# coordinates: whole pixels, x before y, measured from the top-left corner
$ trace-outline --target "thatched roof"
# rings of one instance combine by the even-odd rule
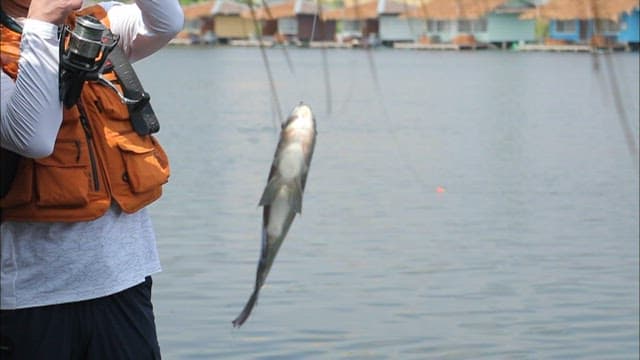
[[[219,0],[215,2],[215,5],[212,10],[212,15],[240,15],[244,11],[248,9],[247,5],[235,1],[227,0]]]
[[[400,14],[413,9],[413,5],[409,5],[405,2],[402,3],[391,0],[383,0],[375,1],[363,1],[359,2],[355,1],[352,5],[341,8],[323,11],[323,19],[340,20],[361,20],[378,18],[379,15],[384,14]]]
[[[441,20],[447,20],[479,18],[485,15],[491,8],[496,6],[496,2],[502,3],[507,0],[488,0],[484,1],[472,0],[432,0],[430,1],[425,1],[418,6],[412,11],[405,14],[407,17],[436,19]]]
[[[632,12],[634,8],[640,7],[638,0],[551,0],[546,4],[536,9],[527,11],[521,15],[520,19],[530,19],[539,18],[559,20],[572,20],[577,19],[581,20],[598,19],[609,19],[617,22],[621,14],[627,12]]]
[[[184,16],[186,20],[191,20],[208,17],[212,16],[212,10],[216,1],[207,1],[184,6],[183,7]]]
[[[411,11],[404,13],[404,17],[443,20],[470,19],[476,19],[484,17],[488,13],[495,12],[521,12],[525,8],[508,6],[509,0],[423,0]],[[529,3],[524,1],[525,6]]]
[[[301,14],[313,15],[317,13],[317,6],[316,2],[309,0],[288,0],[278,3],[268,4],[268,7],[255,7],[256,18],[259,20],[266,20],[283,18],[294,17]],[[242,13],[242,17],[251,18],[250,10],[247,10]]]
[[[377,8],[377,1],[371,1],[367,2],[357,3],[353,5],[341,8],[329,10],[324,12],[322,16],[326,19],[339,20],[355,20],[372,19],[378,17]]]

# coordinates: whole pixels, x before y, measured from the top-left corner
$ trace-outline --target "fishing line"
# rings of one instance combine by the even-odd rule
[[[281,107],[271,69],[264,44],[261,30],[257,20],[254,7],[253,0],[248,0],[251,15],[254,25],[255,30],[258,38],[259,47],[262,58],[267,74],[271,93],[272,103],[276,110],[280,121],[284,119],[282,115]],[[278,123],[274,123],[276,130],[280,127]]]
[[[267,53],[262,34],[261,28],[258,21],[253,0],[248,0],[248,2],[255,31],[258,38],[260,52],[267,75],[272,99],[272,120],[276,130],[279,130],[280,124],[284,119],[281,102],[279,98],[275,81]],[[296,78],[296,74],[294,66],[285,43],[281,47],[286,61],[289,72]],[[272,14],[269,6],[266,0],[261,0],[267,20],[276,20]]]
[[[249,6],[256,33],[258,37],[260,51],[267,75],[274,105],[280,122],[284,120],[281,102],[278,95],[274,77],[266,51],[262,34],[255,11],[253,1],[249,0]],[[326,105],[328,114],[332,113],[332,104],[331,93],[330,76],[328,68],[328,58],[325,47],[321,48],[325,89]],[[298,88],[297,93],[302,94],[305,92],[300,89],[300,81],[297,81],[297,77],[295,69],[285,43],[281,45],[288,69],[294,80],[292,83]],[[320,0],[317,0],[317,10],[314,15],[310,41],[314,41],[318,20],[319,17],[322,22],[322,8]],[[261,0],[267,20],[276,20],[266,0]],[[324,22],[321,30],[324,39]],[[277,130],[279,128],[279,124],[275,121]],[[302,82],[304,86],[307,82]]]
[[[398,154],[398,158],[402,159],[405,166],[413,176],[424,188],[425,182],[420,175],[416,168],[408,161],[407,157],[402,156],[400,142],[398,138],[390,116],[389,116],[382,91],[372,50],[371,46],[367,43],[366,53],[369,67],[372,77],[376,94],[380,99],[380,104],[384,121],[388,128],[388,132],[391,136],[392,141]],[[360,19],[358,0],[354,0],[355,7],[356,19]],[[364,33],[362,35],[364,38]]]
[[[354,92],[356,71],[348,71],[350,77],[347,88],[347,95],[335,111],[333,110],[334,104],[332,92],[331,78],[330,76],[328,51],[325,46],[321,46],[321,50],[325,88],[326,112],[328,116],[344,113],[347,107],[350,103]],[[323,27],[321,28],[323,40],[325,36],[324,34],[326,23],[326,19],[324,19],[324,9],[321,4],[321,0],[316,0],[318,5],[318,17],[323,23]],[[348,67],[349,68],[353,69],[355,65],[354,63],[357,59],[356,54],[354,54],[349,57],[351,61]],[[317,27],[315,17],[312,29],[312,40],[314,36]]]
[[[286,46],[281,46],[286,62],[290,72],[295,75],[295,70],[287,49]],[[267,14],[267,19],[270,20],[278,20],[273,17],[270,8],[266,0],[261,0],[262,4],[266,14]]]
[[[348,83],[347,91],[344,100],[340,106],[336,111],[336,114],[341,114],[345,112],[348,106],[351,102],[354,93],[355,87],[355,81],[356,71],[348,71],[351,77]],[[349,68],[354,69],[357,59],[354,53],[350,58],[351,63],[349,64]]]
[[[327,115],[331,115],[332,111],[332,106],[331,87],[328,61],[327,50],[324,46],[321,46],[321,53],[322,59],[325,90],[326,111]],[[321,37],[323,42],[326,36],[325,31],[326,23],[323,18],[323,10],[321,0],[316,0],[317,11],[314,15],[311,32],[310,43],[315,39],[315,34],[317,26],[318,19],[322,20]]]
[[[626,113],[622,99],[622,96],[615,72],[614,65],[611,58],[611,54],[605,50],[604,55],[607,73],[605,77],[609,80],[610,90],[611,91],[617,120],[625,139],[625,143],[634,167],[637,174],[639,171],[638,145],[636,142],[634,133]],[[599,14],[599,10],[594,0],[588,0],[588,5],[594,18],[594,33],[593,37],[597,39],[600,35],[600,30],[599,21],[601,21]],[[600,68],[600,64],[598,60],[597,45],[596,41],[591,40],[591,46],[593,65],[593,71],[598,72]],[[606,47],[606,41],[602,45]]]
[[[418,39],[415,35],[415,32],[411,18],[409,15],[410,10],[408,2],[408,0],[404,0],[403,3],[404,16],[408,26],[410,35],[414,40],[414,41]]]
[[[638,145],[636,142],[633,130],[629,122],[622,100],[622,96],[615,72],[611,57],[607,54],[605,54],[606,67],[608,71],[608,77],[615,108],[617,115],[618,122],[623,132],[625,138],[625,142],[636,172],[637,174],[639,171]]]

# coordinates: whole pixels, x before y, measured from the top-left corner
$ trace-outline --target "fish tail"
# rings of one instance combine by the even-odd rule
[[[233,326],[237,328],[243,325],[243,323],[247,320],[250,315],[252,310],[256,304],[258,297],[258,290],[256,289],[252,294],[246,304],[244,308],[241,312],[233,322]]]

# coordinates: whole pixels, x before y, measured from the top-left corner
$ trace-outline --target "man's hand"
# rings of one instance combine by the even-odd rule
[[[65,20],[70,13],[81,8],[83,1],[81,0],[32,0],[29,8],[28,17],[34,19],[43,21],[59,25],[64,23]]]

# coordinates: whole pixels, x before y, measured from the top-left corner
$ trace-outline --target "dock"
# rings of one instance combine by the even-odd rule
[[[340,42],[332,41],[312,41],[307,45],[311,48],[349,48],[349,49],[354,47],[353,43]]]
[[[592,47],[588,45],[576,44],[556,44],[552,45],[546,44],[525,44],[521,45],[516,48],[520,51],[541,51],[564,52],[588,52],[592,51]]]
[[[260,41],[252,39],[253,40],[231,40],[229,41],[229,45],[233,46],[250,47],[259,47],[260,45]],[[274,41],[270,40],[263,40],[261,44],[265,47],[273,47],[275,43]]]
[[[422,43],[412,43],[403,42],[399,43],[394,43],[392,47],[396,49],[419,50],[434,50],[449,51],[470,50],[474,50],[485,49],[489,46],[485,44],[472,44],[466,45],[450,43],[434,43],[430,44]]]
[[[629,51],[625,45],[619,44],[608,46],[594,46],[586,44],[565,44],[561,45],[555,44],[556,45],[542,44],[525,44],[517,47],[517,50],[522,51],[529,51],[574,52],[602,52],[625,51]]]

